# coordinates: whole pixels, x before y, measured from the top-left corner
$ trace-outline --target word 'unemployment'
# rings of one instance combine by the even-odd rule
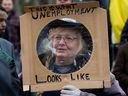
[[[95,8],[97,7],[93,7],[91,8],[84,8],[74,9],[60,10],[46,11],[42,11],[32,12],[31,14],[33,19],[40,19],[50,17],[62,16],[75,15],[81,15],[87,13],[93,13]]]

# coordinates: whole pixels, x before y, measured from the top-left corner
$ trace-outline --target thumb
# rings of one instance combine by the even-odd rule
[[[79,89],[72,85],[67,85],[61,88],[69,90],[74,90]]]

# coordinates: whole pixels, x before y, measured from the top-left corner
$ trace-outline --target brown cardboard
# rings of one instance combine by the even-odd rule
[[[22,66],[23,72],[23,83],[24,87],[29,85],[31,90],[35,92],[49,91],[52,90],[60,90],[63,86],[67,84],[71,84],[83,89],[96,88],[101,88],[105,87],[106,88],[110,87],[110,81],[109,62],[108,39],[107,26],[107,22],[106,11],[105,10],[98,7],[99,6],[98,2],[90,2],[86,3],[75,3],[63,5],[48,5],[32,7],[26,7],[26,13],[20,17],[21,27],[21,44],[22,56],[22,60],[23,68]],[[71,18],[77,20],[83,24],[88,30],[91,35],[93,43],[93,48],[90,59],[89,60],[81,69],[75,72],[66,74],[58,74],[48,70],[40,61],[38,57],[37,50],[37,43],[39,35],[44,27],[51,22],[55,20],[62,18]],[[71,13],[67,14],[68,10],[72,10],[73,13]],[[78,10],[79,9],[78,13],[73,10],[77,10]],[[53,10],[56,14],[52,14]],[[60,7],[60,10],[56,9]],[[45,13],[47,14],[43,15],[41,15]],[[60,79],[55,79],[57,77]],[[84,77],[80,77],[83,76],[84,74]]]

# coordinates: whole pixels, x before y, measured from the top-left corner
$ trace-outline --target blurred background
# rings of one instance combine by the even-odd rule
[[[16,11],[19,15],[23,13],[24,11],[24,6],[34,6],[46,4],[55,4],[55,0],[14,0],[15,4],[14,7]],[[73,2],[77,2],[88,1],[96,1],[94,0],[73,0]],[[100,0],[103,2],[104,2],[104,0]],[[1,1],[3,0],[0,0]],[[106,3],[106,0],[105,1]],[[109,0],[107,0],[107,1],[108,1]]]
[[[15,0],[15,7],[14,7],[17,12],[19,15],[23,13],[24,11],[24,6],[34,6],[46,4],[54,4],[55,2],[55,0]],[[80,0],[75,0],[78,1]]]

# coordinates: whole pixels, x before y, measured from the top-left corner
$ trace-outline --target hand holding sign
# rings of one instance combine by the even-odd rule
[[[80,90],[76,87],[72,85],[67,85],[63,87],[65,89],[61,90],[61,95],[59,96],[80,96],[81,90]]]

